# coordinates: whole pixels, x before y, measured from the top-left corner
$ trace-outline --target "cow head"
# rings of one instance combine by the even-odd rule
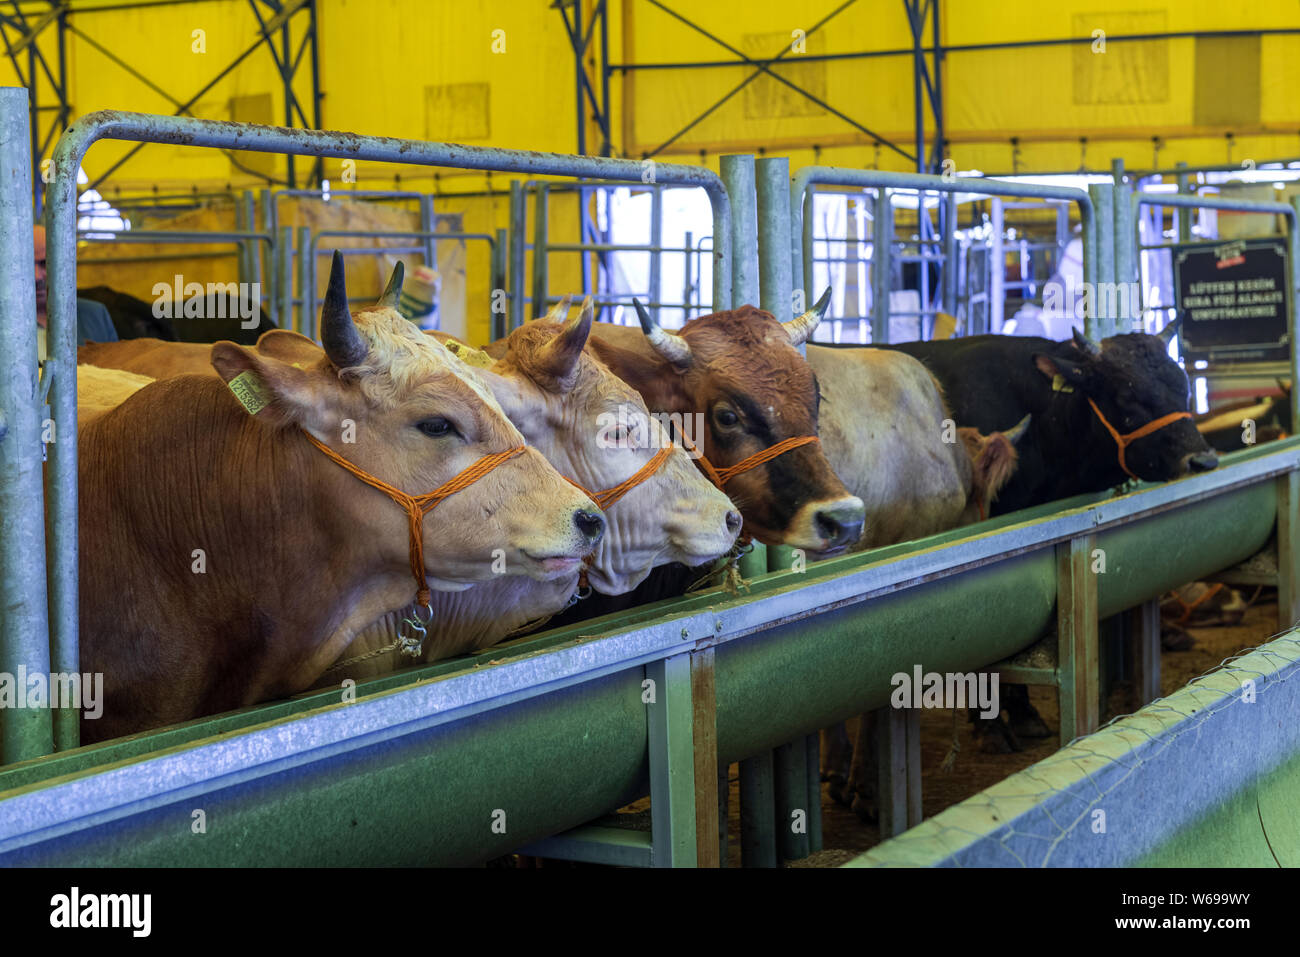
[[[1016,426],[1004,432],[994,432],[986,435],[971,427],[958,428],[957,433],[971,465],[971,488],[966,507],[960,516],[959,524],[968,524],[987,518],[999,493],[1015,474],[1019,459],[1016,445],[1028,429],[1031,417],[1027,414]]]
[[[1037,368],[1059,388],[1065,387],[1081,393],[1092,402],[1116,431],[1125,436],[1172,413],[1189,411],[1190,386],[1184,370],[1167,355],[1167,344],[1177,328],[1173,324],[1160,336],[1137,333],[1116,335],[1096,344],[1076,329],[1069,356],[1038,354],[1033,357]],[[1125,463],[1131,472],[1143,480],[1162,481],[1215,467],[1218,461],[1190,418],[1180,418],[1132,441],[1125,450]],[[1093,436],[1113,449],[1118,467],[1117,444],[1093,410],[1086,407]]]
[[[668,449],[667,457],[655,472],[606,509],[608,528],[587,572],[591,584],[603,594],[623,594],[640,584],[654,566],[674,561],[693,566],[717,559],[731,549],[742,522],[727,496],[713,487],[658,421],[650,416],[642,397],[585,348],[593,321],[592,299],[588,298],[573,319],[565,321],[570,301],[566,299],[545,318],[527,323],[510,334],[488,380],[510,419],[559,472],[597,493],[620,486],[646,467],[661,449]]]
[[[523,441],[477,373],[401,316],[395,309],[401,278],[400,264],[378,304],[350,315],[340,256],[336,253],[322,312],[323,351],[305,338],[284,332],[266,334],[256,350],[225,342],[212,346],[212,364],[227,383],[247,373],[262,404],[255,417],[270,429],[299,426],[354,465],[411,496],[431,492],[485,457],[521,445]],[[536,450],[528,449],[442,501],[422,519],[425,569],[431,587],[454,591],[504,572],[546,580],[572,574],[603,535],[604,518],[587,497],[558,475]],[[404,510],[314,449],[309,449],[310,475],[286,475],[282,480],[317,482],[322,506],[317,520],[333,524],[353,552],[341,560],[373,565],[377,572],[408,568],[408,518]]]
[[[817,435],[820,394],[814,373],[798,350],[820,320],[829,296],[825,296],[812,311],[782,324],[771,314],[751,306],[701,317],[686,324],[680,335],[666,332],[637,304],[642,328],[658,359],[652,369],[628,369],[651,408],[704,414],[703,452],[716,469],[731,466],[788,438]],[[863,501],[850,495],[833,471],[818,442],[797,447],[731,479],[724,489],[744,514],[746,529],[767,544],[784,544],[822,554],[847,548],[860,537],[865,517]],[[626,378],[625,365],[614,366]]]

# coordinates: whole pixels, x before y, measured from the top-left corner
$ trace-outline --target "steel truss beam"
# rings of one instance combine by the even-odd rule
[[[70,33],[172,104],[176,115],[193,116],[192,106],[264,43],[274,60],[283,88],[285,126],[319,130],[322,125],[317,0],[247,0],[260,29],[256,41],[193,96],[182,102],[72,21],[83,15],[142,7],[202,2],[189,0],[79,7],[69,0],[45,0],[37,10],[11,0],[11,8],[0,12],[0,39],[22,86],[28,89],[32,168],[36,174],[58,136],[69,126],[72,116],[67,66],[67,38]],[[138,144],[90,184],[97,189],[138,151]],[[42,214],[44,185],[40,175],[33,175],[33,207],[38,217]],[[294,82],[309,68],[310,95],[305,105]],[[322,177],[322,160],[318,157],[312,159],[311,185],[318,185]],[[287,162],[287,184],[291,189],[298,184],[293,156]],[[242,165],[232,151],[224,151],[234,165],[248,173],[263,176]],[[294,30],[294,20],[306,21],[300,32]],[[54,42],[44,42],[52,25]],[[43,124],[40,117],[46,113],[54,114]]]

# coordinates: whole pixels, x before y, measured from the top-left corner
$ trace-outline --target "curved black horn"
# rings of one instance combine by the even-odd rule
[[[404,263],[399,259],[396,263],[385,288],[377,304],[380,307],[398,308],[404,276]]]
[[[345,282],[345,273],[342,254],[337,249],[333,255],[328,285],[321,313],[321,339],[327,356],[335,367],[340,369],[358,365],[364,360],[368,350],[350,314]]]
[[[1167,346],[1179,332],[1181,328],[1182,318],[1183,317],[1179,316],[1165,326],[1157,335]]]
[[[1084,333],[1075,327],[1072,332],[1075,346],[1087,355],[1092,356],[1099,356],[1101,353],[1101,348],[1099,344],[1085,335]]]

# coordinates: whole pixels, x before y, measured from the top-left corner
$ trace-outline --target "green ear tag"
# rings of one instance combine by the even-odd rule
[[[1072,386],[1066,385],[1064,377],[1058,373],[1053,377],[1052,387],[1053,391],[1058,392],[1072,393],[1074,391]]]
[[[252,371],[245,371],[236,376],[228,382],[228,386],[250,415],[255,415],[270,404],[271,399],[260,381]]]

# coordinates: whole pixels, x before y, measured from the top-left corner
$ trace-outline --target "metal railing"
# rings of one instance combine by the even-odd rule
[[[792,260],[797,271],[794,285],[810,297],[815,291],[804,286],[812,281],[813,227],[809,214],[810,187],[819,184],[876,190],[878,215],[874,219],[873,248],[887,252],[893,237],[891,207],[887,200],[889,189],[946,194],[966,193],[996,197],[1031,198],[1076,203],[1079,208],[1084,238],[1084,280],[1095,284],[1098,274],[1110,271],[1107,257],[1098,255],[1098,216],[1095,193],[1073,188],[982,179],[813,166],[799,170],[790,189],[790,206],[795,228],[791,232]],[[872,326],[873,342],[890,342],[889,271],[886,257],[872,268],[873,306]],[[1098,339],[1107,333],[1107,317],[1085,316],[1088,333]],[[990,291],[991,299],[1000,300],[1001,262],[991,262],[994,283]],[[955,231],[949,230],[945,240],[945,257],[949,263],[955,262]],[[945,283],[956,277],[952,270],[946,270]],[[994,232],[999,233],[999,224],[994,224]],[[1110,218],[1099,217],[1108,224]]]

